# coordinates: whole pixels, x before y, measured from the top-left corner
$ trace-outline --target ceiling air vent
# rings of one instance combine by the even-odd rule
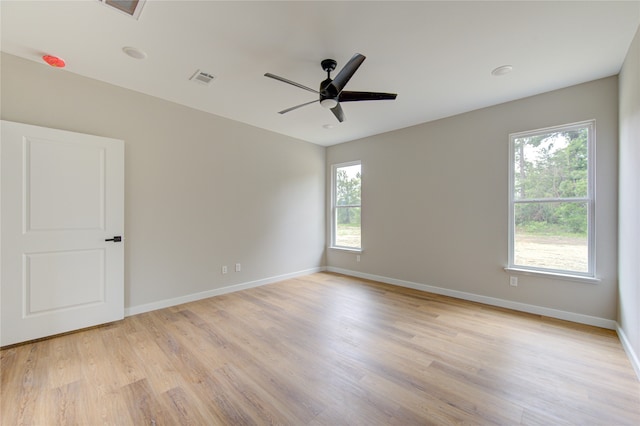
[[[96,0],[103,4],[119,11],[133,17],[133,18],[138,19],[142,10],[144,4],[146,0]]]
[[[191,76],[190,80],[203,85],[209,85],[209,83],[215,79],[215,76],[206,72],[200,71],[202,70],[198,70]]]

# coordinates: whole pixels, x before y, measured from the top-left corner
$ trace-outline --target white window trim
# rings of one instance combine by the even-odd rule
[[[357,165],[361,165],[361,177],[362,175],[362,163],[359,159],[354,161],[334,164],[333,163],[331,171],[331,205],[329,214],[331,231],[329,249],[360,253],[362,252],[362,238],[361,240],[361,248],[339,246],[335,244],[336,238],[336,217],[337,213],[336,206],[336,184],[337,170],[340,168]],[[360,207],[362,206],[362,201]],[[362,231],[362,224],[361,229]]]
[[[508,266],[504,267],[505,271],[528,275],[536,275],[574,281],[593,283],[600,281],[596,276],[595,239],[595,158],[596,126],[595,120],[588,120],[568,124],[509,134],[509,202],[508,251]],[[588,175],[587,198],[556,199],[548,198],[536,201],[555,202],[567,201],[578,202],[587,202],[588,243],[588,271],[584,273],[566,270],[559,270],[528,266],[514,264],[515,236],[515,228],[514,205],[521,202],[514,199],[514,160],[515,156],[514,147],[514,139],[527,136],[532,136],[559,131],[565,131],[584,127],[588,127],[588,138],[587,143],[588,157],[587,161]],[[533,202],[537,200],[531,199],[523,202]]]
[[[601,281],[599,278],[565,273],[553,272],[548,272],[541,270],[537,270],[525,269],[521,267],[505,267],[504,270],[510,274],[545,277],[569,281],[573,281],[586,283],[593,284],[599,283]]]

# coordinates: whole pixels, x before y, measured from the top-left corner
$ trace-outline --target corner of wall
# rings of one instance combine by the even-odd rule
[[[616,330],[621,342],[623,348],[628,357],[635,372],[637,376],[640,382],[640,359],[635,352],[624,331],[621,327],[619,323],[616,323]]]

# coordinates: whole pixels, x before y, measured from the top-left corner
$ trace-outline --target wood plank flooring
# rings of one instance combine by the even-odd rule
[[[1,425],[429,425],[469,424],[530,425],[640,425],[640,384],[614,332],[329,273],[319,273],[266,286],[129,317],[118,323],[1,350]]]

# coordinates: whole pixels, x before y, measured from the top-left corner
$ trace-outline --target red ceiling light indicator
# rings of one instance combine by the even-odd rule
[[[66,64],[64,60],[55,56],[49,55],[44,55],[42,58],[46,63],[53,67],[58,68],[64,68]]]

